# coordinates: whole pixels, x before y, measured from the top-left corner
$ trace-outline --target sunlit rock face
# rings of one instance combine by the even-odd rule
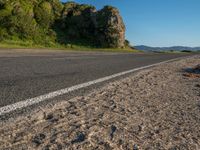
[[[116,8],[109,6],[105,6],[102,10],[98,11],[96,15],[96,24],[97,34],[99,37],[99,43],[104,47],[112,47],[121,48],[125,46],[125,25],[124,25],[122,17],[121,17],[119,12]]]

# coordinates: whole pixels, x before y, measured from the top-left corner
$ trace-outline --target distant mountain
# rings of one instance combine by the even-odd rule
[[[200,47],[192,47],[180,46],[166,47],[153,47],[142,45],[138,46],[135,46],[134,48],[139,50],[148,51],[172,51],[170,50],[179,51],[185,51],[183,50],[192,51],[199,51],[200,49]]]

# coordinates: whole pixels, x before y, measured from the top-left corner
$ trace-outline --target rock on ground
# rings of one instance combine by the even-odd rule
[[[89,150],[98,149],[119,149],[124,150],[135,149],[158,150],[162,149],[175,150],[200,150],[200,78],[191,78],[183,76],[185,69],[195,67],[200,61],[200,56],[195,57],[161,65],[150,69],[141,71],[123,79],[110,83],[104,87],[85,96],[78,97],[55,104],[52,108],[41,108],[33,112],[26,117],[22,116],[8,122],[0,124],[0,149],[42,149],[85,149]]]

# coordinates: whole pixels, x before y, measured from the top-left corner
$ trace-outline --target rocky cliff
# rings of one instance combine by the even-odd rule
[[[96,23],[96,36],[100,38],[98,38],[100,45],[101,45],[105,47],[124,47],[125,45],[125,26],[123,22],[122,18],[119,13],[119,12],[116,8],[109,6],[105,6],[104,8],[96,13],[95,21]]]
[[[125,26],[119,12],[116,8],[110,6],[106,6],[102,9],[97,11],[96,8],[90,5],[84,5],[73,2],[62,3],[58,0],[0,0],[0,41],[7,40],[18,39],[26,41],[26,40],[33,41],[33,43],[40,44],[59,43],[64,45],[68,44],[72,44],[87,45],[95,47],[118,48],[125,47]]]
[[[94,44],[100,47],[115,47],[119,48],[124,47],[125,39],[125,26],[121,17],[118,10],[115,8],[110,6],[106,6],[102,9],[98,11],[93,6],[87,5],[80,5],[76,3],[72,2],[71,2],[64,4],[64,8],[62,12],[62,29],[65,30],[68,39],[79,40],[84,39],[90,41]]]

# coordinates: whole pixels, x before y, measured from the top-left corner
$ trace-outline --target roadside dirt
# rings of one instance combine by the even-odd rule
[[[0,149],[14,149],[18,150],[23,149],[42,149],[46,150],[51,149],[85,149],[89,150],[98,149],[103,149],[107,150],[111,149],[132,150],[142,149],[151,150],[163,149],[174,150],[196,150],[200,149],[200,77],[193,78],[184,75],[186,70],[194,67],[200,64],[200,56],[190,58],[161,65],[147,70],[141,71],[124,79],[111,83],[100,89],[86,96],[78,97],[58,103],[50,108],[41,108],[25,117],[22,116],[5,123],[1,123],[0,130]]]

